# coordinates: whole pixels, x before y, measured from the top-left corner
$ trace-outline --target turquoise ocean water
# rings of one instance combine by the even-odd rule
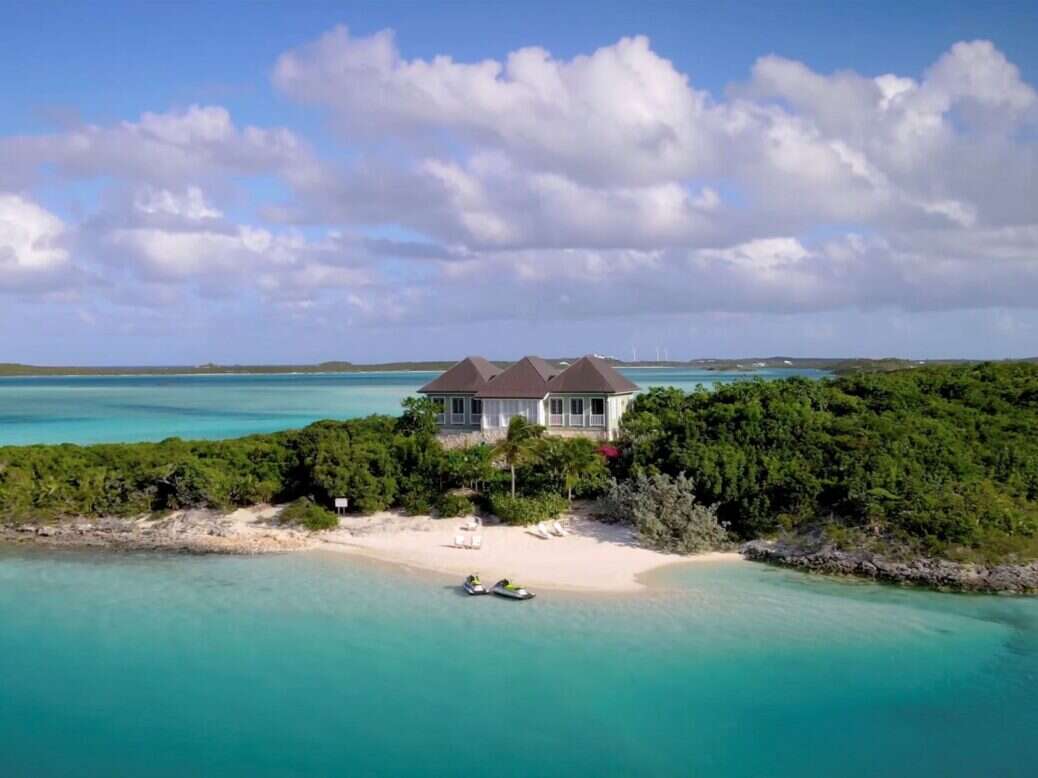
[[[1038,599],[954,596],[824,579],[752,564],[699,564],[670,567],[654,575],[649,593],[608,596],[544,592],[532,603],[465,598],[451,579],[332,554],[234,558],[40,551],[0,547],[0,776],[659,775],[708,776],[1032,776],[1038,773]],[[0,443],[223,437],[299,426],[313,420],[391,412],[432,374],[0,379]],[[641,385],[691,386],[754,376],[650,369],[628,373]]]
[[[0,772],[5,776],[561,775],[806,776],[1034,776],[1038,759],[1038,600],[953,596],[834,581],[756,565],[703,563],[668,568],[655,574],[650,594],[593,596],[545,592],[529,604],[461,596],[450,579],[329,554],[303,554],[255,558],[210,558],[0,550]]]
[[[332,374],[0,378],[0,445],[61,442],[82,443],[160,440],[168,437],[195,438],[224,438],[301,427],[313,421],[328,418],[343,419],[378,413],[399,414],[400,402],[438,374],[425,372]],[[776,369],[729,373],[684,369],[634,369],[623,371],[642,387],[667,385],[690,389],[699,384],[710,386],[721,381],[737,381],[797,374],[817,377],[825,374],[819,371]]]

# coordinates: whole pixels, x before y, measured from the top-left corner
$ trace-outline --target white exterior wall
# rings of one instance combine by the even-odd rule
[[[625,395],[612,395],[607,398],[606,419],[607,430],[609,438],[615,438],[618,433],[620,420],[634,396],[632,393]]]
[[[545,405],[543,400],[531,399],[485,399],[483,404],[482,429],[488,430],[501,429],[506,429],[512,417],[517,416],[524,416],[528,421],[538,424],[544,424],[544,411]]]

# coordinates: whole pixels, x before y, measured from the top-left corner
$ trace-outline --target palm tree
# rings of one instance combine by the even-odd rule
[[[535,442],[545,430],[542,426],[530,423],[525,417],[515,416],[510,421],[507,432],[506,437],[496,444],[493,451],[494,458],[505,462],[510,469],[511,477],[511,496],[515,498],[516,488],[516,466],[525,462],[533,455]]]
[[[579,437],[568,440],[563,451],[562,470],[564,484],[567,490],[568,500],[573,501],[573,488],[581,479],[598,471],[603,465],[603,458],[599,453],[594,442],[587,438]]]

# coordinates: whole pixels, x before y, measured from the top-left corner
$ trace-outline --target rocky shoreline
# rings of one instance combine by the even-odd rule
[[[908,561],[893,560],[867,552],[847,552],[830,545],[803,547],[781,542],[756,540],[745,544],[741,550],[746,559],[779,565],[816,573],[867,578],[886,583],[924,587],[942,591],[983,593],[1032,594],[1038,593],[1038,562],[989,566],[965,564],[943,560],[920,558]]]
[[[275,526],[264,519],[262,512],[246,511],[224,514],[201,510],[177,511],[161,518],[71,520],[57,523],[0,525],[0,542],[41,546],[97,548],[121,551],[146,551],[200,554],[232,554],[249,555],[302,550],[314,546],[309,532]]]

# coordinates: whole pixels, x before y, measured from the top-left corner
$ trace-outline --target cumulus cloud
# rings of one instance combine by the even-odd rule
[[[444,285],[481,277],[494,279],[496,301],[567,300],[569,313],[582,310],[581,291],[554,288],[580,274],[602,309],[685,310],[783,309],[889,305],[911,309],[1027,304],[1026,295],[1036,297],[1038,166],[1033,138],[1038,98],[1014,65],[988,41],[958,42],[921,74],[819,73],[800,62],[773,55],[759,58],[746,81],[733,84],[721,100],[698,88],[640,36],[564,61],[537,47],[516,50],[500,59],[463,64],[448,56],[406,59],[390,31],[359,39],[341,27],[278,58],[272,80],[285,95],[326,109],[343,141],[370,153],[356,168],[297,182],[299,194],[326,218],[402,224],[454,248],[455,262],[443,270]],[[411,161],[386,163],[379,147],[412,148]],[[615,305],[602,289],[617,289]]]
[[[27,217],[26,238],[0,232],[0,279],[26,257],[95,264],[114,292],[132,283],[161,303],[188,288],[214,298],[251,293],[300,317],[330,317],[340,307],[351,321],[395,325],[531,317],[541,320],[721,312],[741,315],[892,308],[908,311],[1034,307],[1038,294],[1038,94],[990,41],[957,42],[921,73],[818,72],[803,62],[769,54],[721,94],[710,94],[638,35],[565,59],[534,45],[478,62],[405,56],[390,30],[360,38],[341,26],[278,57],[271,75],[277,94],[320,110],[333,130],[319,152],[297,131],[239,125],[222,106],[194,106],[107,125],[83,125],[48,134],[0,138],[0,186],[29,192],[46,169],[66,178],[107,181],[97,207],[77,224]],[[285,195],[275,199],[248,186],[250,176],[274,179]]]
[[[62,220],[33,201],[12,193],[0,193],[0,290],[11,290],[37,288],[50,288],[62,282],[61,275],[69,267],[69,252],[65,245],[68,238],[67,229]]]
[[[387,133],[406,135],[445,129],[463,134],[469,141],[506,148],[535,169],[563,170],[581,180],[646,184],[670,179],[674,174],[689,175],[711,158],[710,133],[705,131],[712,109],[707,93],[690,88],[687,78],[668,61],[654,53],[644,35],[626,39],[564,62],[538,46],[510,52],[503,62],[460,63],[445,55],[428,60],[406,60],[399,53],[391,30],[356,39],[341,25],[312,43],[281,55],[272,74],[275,85],[289,96],[330,108],[344,131],[369,136]]]
[[[275,172],[306,154],[305,145],[290,130],[236,126],[225,107],[196,105],[181,111],[142,114],[137,121],[123,121],[110,125],[86,124],[50,134],[11,136],[0,140],[0,184],[25,185],[37,177],[41,166],[47,166],[70,178],[116,177],[133,180],[173,184],[237,175],[252,175]]]

